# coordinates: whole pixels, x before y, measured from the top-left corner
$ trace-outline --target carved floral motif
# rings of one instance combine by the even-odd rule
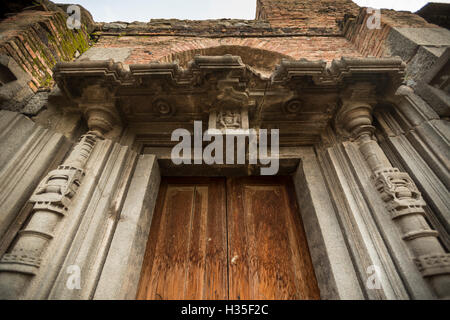
[[[450,253],[444,253],[446,254],[430,255],[425,255],[414,259],[415,262],[418,268],[423,275],[424,276],[428,276],[433,275],[450,273]]]
[[[392,217],[396,217],[412,212],[422,212],[421,208],[426,205],[420,193],[415,184],[408,174],[400,171],[396,168],[386,168],[375,173],[373,177],[375,181],[375,186],[380,194],[383,201],[387,203],[388,209],[394,216]]]

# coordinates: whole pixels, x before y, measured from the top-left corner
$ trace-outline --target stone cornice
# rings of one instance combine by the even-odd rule
[[[196,56],[187,69],[183,69],[176,63],[167,63],[163,64],[155,63],[136,65],[130,65],[128,70],[120,63],[116,63],[111,60],[107,61],[96,61],[68,62],[58,63],[54,69],[54,77],[59,86],[72,98],[78,98],[81,94],[80,87],[87,85],[99,84],[116,87],[141,85],[143,80],[163,80],[177,86],[182,85],[195,86],[215,79],[220,80],[231,76],[236,78],[255,77],[262,81],[268,81],[247,67],[238,56],[225,55],[223,56]],[[400,58],[386,58],[382,59],[368,58],[345,58],[334,60],[330,67],[323,61],[309,61],[304,59],[295,61],[283,60],[270,77],[270,85],[279,85],[284,86],[301,81],[311,79],[316,86],[339,86],[358,81],[370,82],[379,85],[399,86],[403,80],[405,65]]]
[[[312,61],[304,60],[293,61],[283,60],[271,77],[272,83],[286,83],[293,80],[310,76],[316,85],[339,85],[346,82],[350,83],[355,81],[382,82],[389,80],[391,85],[398,87],[403,80],[406,66],[404,62],[398,57],[390,58],[353,58],[343,57],[339,60],[334,60],[328,68],[325,61]]]

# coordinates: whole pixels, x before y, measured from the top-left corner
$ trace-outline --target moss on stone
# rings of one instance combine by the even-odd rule
[[[54,31],[46,30],[46,36],[48,40],[48,46],[46,47],[39,41],[35,41],[33,44],[33,48],[37,51],[44,61],[47,66],[44,66],[41,60],[37,58],[33,59],[35,64],[39,67],[40,70],[45,70],[47,67],[51,70],[58,60],[51,52],[50,47],[54,47],[55,53],[61,61],[72,61],[77,51],[81,54],[89,49],[89,36],[86,31],[84,26],[78,30],[70,30],[63,25],[64,20],[61,15],[57,15],[55,20],[53,22],[55,29]],[[53,84],[52,76],[45,71],[44,75],[39,75],[35,72],[33,72],[33,76],[39,81],[39,85],[43,87],[51,87]],[[59,34],[54,34],[55,31]]]

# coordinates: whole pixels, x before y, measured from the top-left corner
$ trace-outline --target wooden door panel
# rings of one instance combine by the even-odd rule
[[[185,180],[171,179],[163,179],[152,224],[141,276],[137,299],[227,299],[226,229],[225,187],[223,179],[203,179],[187,184]]]
[[[289,178],[272,178],[241,178],[229,179],[227,183],[228,215],[229,271],[229,299],[319,299],[317,285],[294,195],[292,183]]]
[[[137,295],[139,299],[319,299],[319,293],[290,177],[250,178],[163,178],[153,219],[141,274],[140,286]]]

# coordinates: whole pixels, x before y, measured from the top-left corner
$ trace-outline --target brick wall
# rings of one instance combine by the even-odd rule
[[[208,38],[169,36],[102,36],[95,45],[96,48],[130,48],[132,54],[123,62],[127,64],[146,63],[157,61],[165,62],[178,60],[183,64],[197,54],[221,55],[228,53],[242,55],[244,62],[272,70],[275,66],[273,62],[264,61],[266,55],[271,55],[278,61],[282,58],[318,60],[322,59],[328,61],[338,59],[342,56],[360,56],[349,41],[342,37],[285,37],[275,38],[269,37],[247,38],[238,37],[216,38]],[[244,51],[253,49],[250,54]],[[251,55],[252,61],[249,61]]]
[[[331,61],[346,56],[356,57],[361,55],[343,35],[341,27],[346,14],[357,14],[360,8],[350,0],[258,0],[257,7],[256,20],[245,20],[229,19],[194,21],[171,19],[154,19],[146,23],[142,22],[126,23],[122,22],[98,24],[98,28],[94,35],[99,39],[94,48],[129,48],[130,52],[128,56],[123,62],[127,64],[144,63],[159,61],[166,62],[177,60],[184,66],[195,54],[212,55],[233,54],[241,56],[244,62],[266,73],[272,72],[281,58],[319,60]]]
[[[28,10],[12,16],[0,22],[0,54],[12,57],[15,61],[31,78],[29,85],[34,92],[40,87],[50,87],[52,84],[52,69],[57,61],[69,61],[73,60],[77,52],[81,53],[89,48],[89,36],[84,27],[78,30],[71,30],[66,27],[66,18],[63,13],[54,11],[38,11]]]
[[[386,40],[393,27],[400,27],[425,28],[436,28],[437,26],[429,23],[421,17],[413,13],[405,11],[381,10],[381,29],[369,29],[367,26],[367,21],[370,16],[366,8],[361,8],[357,16],[355,17],[346,17],[343,30],[345,37],[353,43],[358,51],[364,56],[369,56],[380,57],[389,55],[390,51],[386,44]]]
[[[345,14],[356,15],[360,7],[350,0],[257,0],[256,20],[267,20],[273,27],[288,27],[295,26],[302,29],[306,32],[311,32],[323,34],[331,33],[332,34],[340,34],[341,32],[339,25],[343,22]]]

